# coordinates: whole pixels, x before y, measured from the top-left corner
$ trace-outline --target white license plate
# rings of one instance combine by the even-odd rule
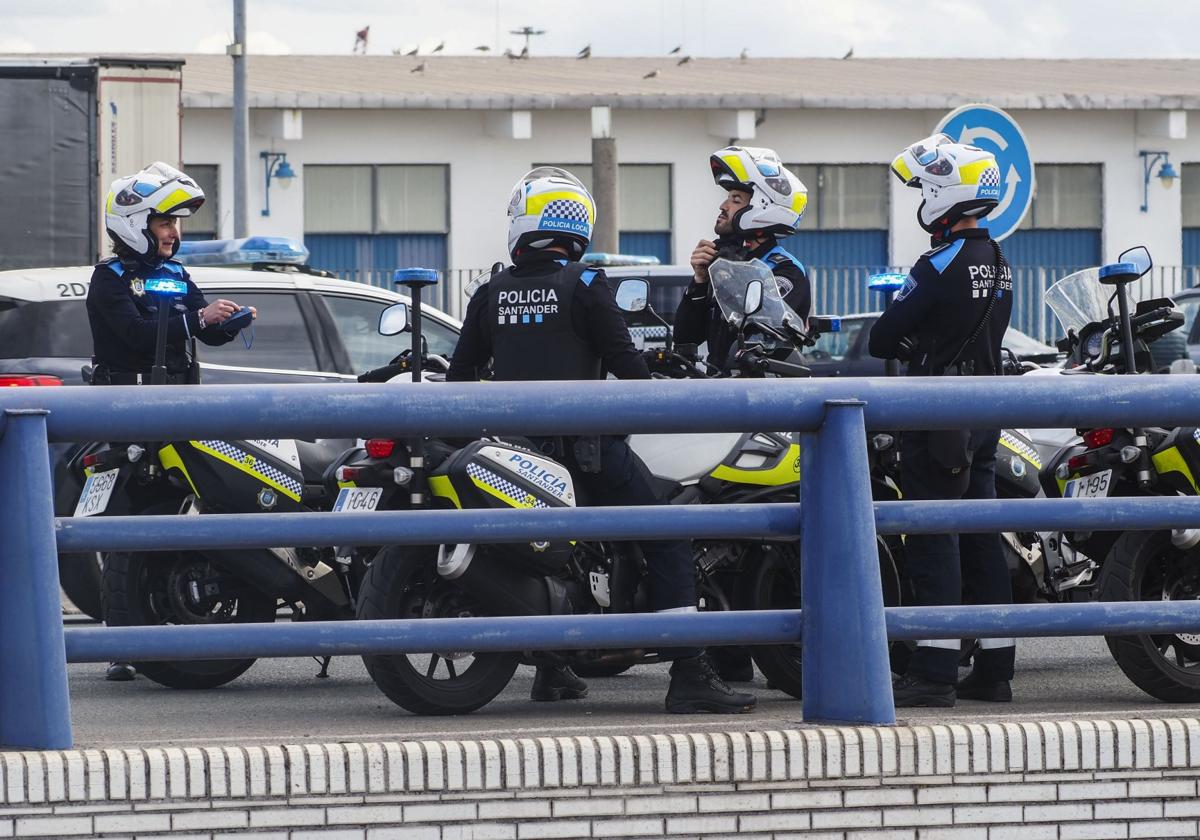
[[[100,514],[105,511],[116,484],[120,470],[116,468],[104,472],[94,473],[87,478],[74,514],[75,518]]]
[[[1112,470],[1110,469],[1067,481],[1064,490],[1064,498],[1093,497],[1107,497],[1111,486]]]
[[[342,488],[334,504],[333,512],[367,512],[375,510],[382,496],[382,488],[369,488]]]

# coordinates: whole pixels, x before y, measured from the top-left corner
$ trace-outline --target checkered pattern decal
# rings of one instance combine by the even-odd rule
[[[979,186],[984,187],[999,187],[1000,183],[1000,176],[999,169],[995,167],[989,167],[981,173],[979,181]]]
[[[1020,455],[1031,462],[1035,468],[1040,470],[1042,465],[1040,457],[1037,450],[1007,430],[1001,431],[1001,443],[1012,451]]]
[[[589,214],[587,208],[583,203],[566,199],[556,199],[547,203],[543,211],[543,216],[573,220],[585,224],[589,224]]]
[[[288,474],[254,456],[246,451],[221,440],[200,440],[193,443],[198,447],[224,457],[239,464],[252,473],[280,489],[296,500],[300,500],[303,490],[303,484]]]
[[[467,475],[477,482],[488,486],[509,498],[522,507],[549,508],[548,504],[525,489],[490,471],[472,462],[467,465]],[[528,505],[523,500],[533,498],[533,505]]]

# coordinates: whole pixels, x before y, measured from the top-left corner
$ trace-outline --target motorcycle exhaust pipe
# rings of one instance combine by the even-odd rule
[[[565,585],[555,579],[529,575],[515,569],[495,552],[481,551],[473,544],[458,544],[448,551],[446,546],[439,547],[437,571],[439,575],[475,597],[483,604],[503,615],[528,616],[569,614],[571,610]]]

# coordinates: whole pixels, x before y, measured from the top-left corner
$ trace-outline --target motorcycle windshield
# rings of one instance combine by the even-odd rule
[[[1099,282],[1099,268],[1089,268],[1071,274],[1054,283],[1044,294],[1043,301],[1053,311],[1065,334],[1072,330],[1078,333],[1088,324],[1106,321],[1109,317],[1109,304],[1113,291]]]
[[[722,258],[714,261],[709,268],[709,274],[713,287],[713,293],[724,318],[739,327],[747,320],[744,310],[746,290],[752,280],[761,280],[763,289],[762,306],[748,318],[750,323],[755,323],[778,329],[789,323],[799,329],[802,325],[799,317],[783,299],[774,276],[769,266],[756,258],[748,262],[737,262]]]

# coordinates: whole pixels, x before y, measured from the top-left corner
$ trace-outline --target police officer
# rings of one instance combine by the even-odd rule
[[[156,162],[135,175],[114,181],[105,202],[105,223],[115,256],[96,264],[91,280],[86,305],[94,345],[91,385],[149,384],[156,355],[158,298],[145,292],[145,282],[157,278],[184,280],[188,291],[169,318],[166,353],[167,382],[176,385],[199,379],[187,346],[193,337],[211,345],[225,344],[235,336],[222,330],[220,324],[239,307],[230,300],[221,299],[209,304],[178,261],[173,260],[182,238],[178,218],[192,215],[204,202],[204,194],[194,180],[167,164]],[[116,681],[132,680],[135,672],[131,664],[118,662],[109,665],[107,678]]]
[[[872,329],[868,345],[872,356],[908,361],[908,376],[1001,376],[1001,345],[1012,311],[1012,275],[999,247],[978,221],[998,205],[1001,175],[994,156],[978,148],[955,143],[947,135],[936,135],[906,148],[892,163],[892,171],[908,186],[922,188],[923,199],[917,214],[920,225],[931,234],[933,247],[918,260],[900,293]],[[972,603],[1011,603],[1011,585],[998,534],[908,535],[904,563],[918,606]],[[902,438],[901,487],[906,499],[995,499],[995,466],[999,429],[939,432],[906,432]],[[985,639],[969,676],[957,682],[958,640],[921,640],[904,675],[893,680],[896,706],[953,706],[958,698],[1009,702],[1015,650],[1013,639]]]
[[[690,258],[694,276],[676,310],[673,331],[676,343],[708,343],[708,363],[724,370],[728,369],[730,351],[736,340],[736,332],[723,317],[712,293],[707,267],[717,258],[744,261],[759,259],[771,266],[783,298],[802,319],[807,319],[811,305],[811,289],[804,265],[778,243],[778,239],[795,233],[807,204],[807,189],[798,177],[784,167],[773,149],[730,147],[716,151],[709,159],[714,181],[728,192],[714,225],[717,241],[701,240]]]
[[[214,346],[229,342],[235,335],[222,330],[219,325],[239,307],[231,300],[219,299],[209,304],[180,263],[173,259],[181,241],[179,218],[192,215],[204,202],[204,193],[189,176],[159,161],[133,176],[115,180],[105,202],[105,222],[115,256],[100,262],[94,269],[86,303],[93,340],[93,384],[148,384],[154,361],[157,330],[158,298],[145,292],[145,281],[163,277],[187,282],[187,292],[168,320],[166,362],[168,383],[177,384],[198,380],[187,348],[192,338]]]
[[[633,345],[624,318],[602,271],[578,263],[589,243],[596,212],[591,195],[578,179],[562,169],[542,167],[530,171],[515,185],[509,203],[509,249],[514,265],[496,274],[472,295],[447,377],[451,381],[475,381],[490,359],[496,381],[598,380],[610,373],[621,379],[650,379],[646,364]],[[648,470],[622,437],[567,439],[557,452],[595,505],[660,504]],[[734,692],[716,675],[702,649],[676,649],[666,701],[667,712],[748,712],[756,703],[754,696]],[[642,543],[650,573],[652,607],[659,612],[695,612],[697,600],[692,552],[687,541]],[[533,700],[577,699],[587,695],[587,685],[566,667],[539,666],[531,694]],[[534,440],[538,446],[555,448],[555,438]]]

